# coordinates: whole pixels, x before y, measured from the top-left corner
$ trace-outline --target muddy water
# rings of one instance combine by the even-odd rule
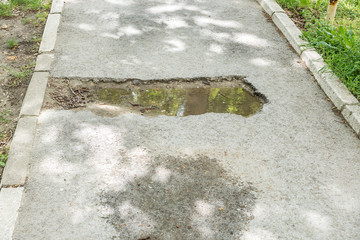
[[[192,115],[198,115],[210,112],[219,113],[226,113],[242,115],[246,117],[254,114],[260,110],[263,104],[260,99],[242,88],[238,87],[232,88],[170,88],[129,90],[125,89],[103,89],[97,90],[97,96],[99,101],[109,104],[124,106],[137,110],[144,114],[149,115],[187,116]]]

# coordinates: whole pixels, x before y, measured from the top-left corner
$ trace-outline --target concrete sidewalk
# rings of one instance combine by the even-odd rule
[[[135,114],[123,114],[113,117],[99,116],[88,110],[43,110],[39,117],[27,181],[13,235],[13,239],[207,239],[273,239],[358,239],[360,235],[359,223],[360,219],[360,141],[352,129],[345,125],[301,61],[262,10],[258,3],[252,0],[206,1],[174,1],[106,0],[102,1],[68,0],[65,5],[55,50],[55,61],[51,68],[51,77],[67,78],[122,81],[126,79],[154,80],[159,79],[244,75],[269,101],[259,113],[247,118],[238,115],[210,113],[180,118],[164,116],[146,117]]]

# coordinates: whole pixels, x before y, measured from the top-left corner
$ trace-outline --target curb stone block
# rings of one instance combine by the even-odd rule
[[[44,98],[49,74],[48,72],[35,72],[32,77],[31,81],[28,87],[24,100],[20,113],[20,117],[27,115],[34,116],[38,116],[40,113]]]
[[[307,43],[305,40],[301,39],[302,33],[296,26],[288,26],[283,32],[283,33],[294,49],[300,56],[303,51],[304,51],[306,47],[304,45],[308,44]]]
[[[63,9],[64,4],[64,0],[53,0],[50,12],[52,14],[57,13],[61,13]]]
[[[54,55],[52,54],[41,54],[37,57],[36,64],[34,72],[41,71],[50,71],[51,65],[54,60]]]
[[[287,27],[291,27],[296,26],[290,18],[288,17],[286,13],[282,12],[276,12],[272,15],[272,19],[276,26],[283,32],[283,30]]]
[[[356,104],[358,103],[357,99],[353,96],[339,78],[327,69],[327,65],[322,58],[316,51],[312,50],[305,50],[301,55],[301,57],[305,62],[307,66],[311,71],[321,87],[326,94],[331,100],[336,107],[340,110],[346,105],[350,104]]]
[[[357,99],[351,94],[347,88],[336,75],[332,73],[326,72],[321,74],[323,78],[324,78],[326,83],[329,87],[330,89],[329,94],[327,94],[334,104],[339,110],[342,110],[345,105],[352,105],[357,104],[359,103]]]
[[[267,13],[271,16],[276,12],[280,12],[284,13],[284,10],[273,0],[263,0],[261,3],[261,5],[266,13]]]
[[[357,134],[360,136],[360,106],[358,105],[347,105],[342,112],[342,113],[344,117]]]
[[[302,32],[298,29],[291,19],[284,13],[278,12],[277,12],[273,14],[272,19],[275,24],[285,36],[297,53],[300,55],[304,49],[303,45],[307,44],[308,43],[299,37],[302,36]]]
[[[11,144],[8,160],[6,165],[4,169],[1,185],[3,186],[24,185],[28,172],[28,163],[32,153],[32,149],[35,132],[37,121],[37,117],[26,117],[20,119],[16,128],[15,134]]]
[[[18,210],[19,210],[23,194],[24,188],[2,188],[0,192],[0,217],[1,221],[0,228],[0,238],[3,240],[11,240],[15,226],[15,224],[18,214]]]
[[[58,28],[60,23],[61,15],[59,14],[49,14],[45,27],[42,39],[39,50],[40,53],[53,51],[55,46],[57,35]]]

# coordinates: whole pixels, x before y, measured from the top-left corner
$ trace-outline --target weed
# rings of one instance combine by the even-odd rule
[[[29,63],[31,64],[26,64],[21,67],[19,71],[15,70],[11,71],[9,75],[10,77],[10,82],[8,82],[8,86],[11,87],[16,87],[28,80],[29,80],[33,68],[35,64],[34,62]]]
[[[18,46],[19,44],[15,39],[11,38],[12,39],[8,40],[7,44],[7,48],[12,49]]]
[[[5,167],[6,162],[8,158],[8,151],[9,151],[8,147],[8,143],[11,137],[11,136],[0,133],[0,167]]]
[[[5,123],[9,121],[4,117],[7,115],[8,111],[4,110],[6,111],[4,111],[1,113],[0,114],[0,122]]]
[[[12,7],[11,4],[7,3],[0,3],[0,16],[5,17],[11,17],[13,15],[12,11]]]
[[[31,22],[31,18],[28,17],[22,20],[23,25],[24,24],[27,24]]]
[[[0,2],[0,16],[5,17],[9,17],[13,16],[13,9],[17,7],[21,8],[23,10],[29,10],[34,11],[47,10],[50,8],[51,4],[51,0],[10,0],[5,2],[1,1]]]
[[[8,159],[8,148],[2,148],[4,149],[0,149],[0,165],[1,167],[5,167],[7,159]]]
[[[48,14],[47,12],[40,12],[36,14],[36,18],[33,22],[32,20],[32,24],[36,27],[40,25],[45,23],[47,18]]]

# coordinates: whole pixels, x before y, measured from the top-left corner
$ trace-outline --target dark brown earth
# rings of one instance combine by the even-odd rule
[[[42,11],[26,11],[18,8],[13,10],[13,17],[4,17],[0,16],[0,157],[6,155],[11,142],[12,137],[15,130],[23,99],[34,69],[42,34],[46,21],[47,13]],[[0,180],[1,178],[3,169],[0,165]]]

